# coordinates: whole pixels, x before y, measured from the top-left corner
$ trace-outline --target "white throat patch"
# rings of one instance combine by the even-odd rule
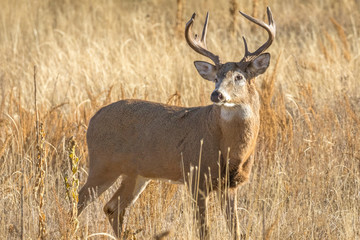
[[[247,119],[252,117],[253,116],[253,112],[251,107],[247,104],[236,105],[232,103],[228,103],[228,105],[227,106],[225,102],[224,106],[221,107],[221,111],[220,115],[222,119],[226,121],[230,121],[235,117],[237,117],[241,119]]]
[[[233,103],[229,103],[227,102],[223,104],[224,106],[229,107],[234,107],[237,105]]]

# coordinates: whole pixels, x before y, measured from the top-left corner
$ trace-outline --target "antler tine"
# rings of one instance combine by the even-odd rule
[[[201,42],[203,42],[203,43],[205,47],[206,48],[207,48],[206,43],[206,37],[208,24],[209,12],[207,12],[207,13],[203,29],[202,33]]]
[[[245,53],[244,57],[242,61],[247,61],[251,60],[262,53],[263,52],[271,45],[275,37],[276,33],[276,27],[275,23],[273,19],[272,13],[269,6],[268,8],[267,6],[267,12],[269,25],[244,13],[240,11],[240,15],[241,14],[250,21],[260,26],[265,29],[268,33],[269,37],[267,41],[259,48],[254,52],[253,53],[249,52],[247,48],[247,44],[245,38],[243,37],[245,48]]]
[[[208,24],[209,13],[207,13],[206,19],[204,25],[201,38],[200,40],[197,39],[197,35],[195,33],[195,36],[193,35],[191,30],[196,14],[194,13],[191,18],[186,25],[185,30],[185,37],[187,42],[191,48],[200,54],[209,58],[214,62],[216,66],[220,66],[220,61],[219,56],[216,55],[207,50],[206,41],[207,28]]]
[[[245,56],[249,55],[250,53],[248,50],[248,48],[246,40],[244,36],[242,37],[243,39],[245,50]]]

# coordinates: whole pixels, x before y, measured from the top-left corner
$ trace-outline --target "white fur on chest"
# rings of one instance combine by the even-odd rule
[[[247,104],[241,104],[243,105],[238,105],[232,106],[234,105],[228,106],[224,105],[226,106],[221,107],[221,111],[220,115],[222,119],[226,121],[230,121],[235,118],[246,119],[248,119],[252,117],[253,116],[253,112],[251,107]]]

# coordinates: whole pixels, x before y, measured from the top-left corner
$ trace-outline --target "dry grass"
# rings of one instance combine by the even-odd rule
[[[89,119],[101,106],[123,98],[138,98],[185,106],[210,105],[209,96],[213,86],[199,77],[191,62],[202,58],[191,50],[182,38],[176,38],[176,1],[157,0],[137,1],[56,1],[35,1],[5,0],[1,2],[0,17],[0,231],[0,239],[35,239],[39,234],[39,216],[45,239],[111,239],[112,231],[102,211],[102,207],[114,188],[95,201],[79,218],[79,227],[75,225],[64,182],[64,173],[71,173],[67,143],[73,135],[77,140],[76,154],[79,158],[80,186],[86,181],[87,157],[85,134]],[[278,28],[276,40],[271,48],[272,62],[270,70],[257,81],[263,102],[261,130],[251,182],[239,190],[239,213],[241,230],[247,239],[360,239],[360,58],[360,2],[354,0],[338,1],[245,1],[235,4],[230,1],[220,5],[215,1],[187,1],[183,10],[186,21],[195,10],[199,15],[195,28],[200,29],[206,10],[211,13],[207,45],[225,60],[240,60],[243,53],[242,34],[246,35],[252,50],[265,39],[265,32],[252,27],[242,17],[236,17],[237,26],[230,25],[234,18],[229,12],[230,4],[261,17],[267,3],[271,6]],[[184,187],[154,182],[128,212],[126,235],[128,239],[196,239],[196,232],[189,197]],[[209,202],[211,239],[229,239],[225,222],[214,196]],[[43,135],[41,157],[44,161],[39,169],[39,164],[33,78],[35,64],[37,68],[37,101],[38,121],[43,123]],[[38,202],[38,172],[42,170],[42,202]]]

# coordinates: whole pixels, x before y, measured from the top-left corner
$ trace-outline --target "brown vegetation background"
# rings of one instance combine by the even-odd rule
[[[183,2],[183,12],[177,13],[177,2],[164,0],[106,1],[1,0],[0,13],[0,239],[112,239],[113,233],[102,210],[114,187],[89,206],[77,220],[75,206],[77,189],[86,181],[87,168],[86,129],[90,118],[101,106],[125,98],[137,98],[184,106],[194,106],[211,104],[209,97],[214,85],[199,77],[192,62],[203,58],[188,47],[182,34],[177,33],[176,16],[181,16],[181,31],[193,12],[198,12],[194,30],[200,32],[206,11],[210,11],[208,47],[226,61],[240,60],[244,52],[241,36],[246,36],[251,51],[267,39],[266,33],[240,16],[238,9],[263,19],[268,4],[272,9],[277,26],[277,36],[269,51],[273,57],[270,68],[257,82],[263,105],[261,112],[262,123],[251,182],[239,190],[239,222],[244,239],[360,239],[360,4],[358,0],[273,1],[261,0],[224,1],[206,0]],[[176,186],[154,181],[127,212],[125,239],[150,239],[168,232],[168,239],[197,239],[197,233],[193,218],[192,204],[184,186]],[[229,234],[215,196],[211,196],[209,209],[210,231],[212,239],[229,239]]]

